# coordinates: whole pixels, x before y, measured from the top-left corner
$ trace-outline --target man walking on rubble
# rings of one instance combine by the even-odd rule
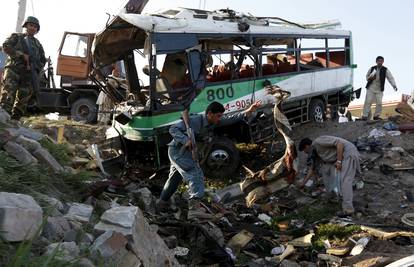
[[[302,139],[299,144],[299,151],[303,151],[308,154],[311,160],[311,167],[302,184],[302,186],[306,183],[308,179],[315,175],[316,168],[319,170],[324,182],[327,192],[336,192],[342,195],[342,211],[337,214],[343,216],[353,215],[354,211],[353,202],[353,181],[357,171],[359,171],[360,167],[359,161],[360,157],[358,150],[351,142],[341,138],[333,136],[321,136],[312,141],[311,139],[307,138]]]
[[[17,120],[26,113],[26,108],[36,86],[34,83],[38,81],[38,75],[43,68],[46,62],[43,48],[40,42],[33,36],[40,31],[40,25],[38,19],[30,15],[25,21],[22,27],[26,28],[26,33],[13,33],[3,44],[3,50],[8,56],[6,60],[3,82],[0,98],[0,106],[10,114],[12,118]]]
[[[192,156],[191,149],[192,144],[190,138],[187,136],[185,123],[183,121],[171,126],[169,131],[173,138],[169,144],[168,153],[171,164],[169,177],[164,186],[160,198],[157,202],[157,209],[164,209],[168,207],[168,201],[177,189],[183,179],[189,186],[189,196],[190,194],[189,204],[188,219],[214,219],[213,215],[207,213],[201,206],[201,201],[204,195],[204,175],[202,170],[199,165],[194,160]],[[210,103],[204,114],[195,114],[190,116],[189,120],[189,124],[197,139],[203,136],[206,136],[217,126],[229,125],[241,120],[250,115],[261,105],[261,101],[257,101],[248,108],[245,112],[227,116],[223,116],[225,109],[223,105],[217,102]]]
[[[367,81],[366,87],[367,91],[363,109],[362,120],[368,120],[370,116],[371,106],[374,101],[376,104],[373,120],[379,120],[381,115],[382,107],[382,101],[385,84],[385,78],[392,85],[395,91],[397,91],[397,87],[394,78],[389,70],[384,65],[383,67],[384,59],[381,55],[376,58],[376,65],[370,68],[367,73],[366,77]]]

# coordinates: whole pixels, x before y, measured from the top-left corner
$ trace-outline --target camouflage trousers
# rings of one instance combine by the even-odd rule
[[[3,77],[0,98],[0,106],[10,114],[13,118],[18,119],[26,113],[26,109],[29,101],[32,95],[32,91],[31,79],[30,74],[26,75],[20,75],[10,69],[6,69]]]

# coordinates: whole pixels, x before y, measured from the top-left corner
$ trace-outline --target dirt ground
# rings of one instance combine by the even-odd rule
[[[383,164],[394,164],[403,162],[407,165],[414,164],[414,134],[402,134],[398,136],[391,136],[382,128],[386,121],[372,122],[358,121],[340,124],[330,122],[320,123],[309,123],[294,127],[290,135],[297,145],[304,136],[313,139],[322,135],[331,135],[341,137],[355,143],[365,139],[373,129],[384,131],[384,136],[375,139],[377,145],[367,150],[360,151],[363,162],[362,171],[356,178],[359,188],[354,188],[354,203],[356,211],[354,217],[346,219],[352,224],[368,226],[388,231],[414,231],[414,227],[403,223],[400,218],[407,213],[414,213],[414,174],[413,170],[395,171],[384,171],[379,167]],[[270,256],[271,249],[294,238],[306,235],[310,231],[316,231],[317,235],[320,226],[332,223],[332,219],[338,221],[334,213],[340,209],[339,203],[333,203],[315,192],[319,192],[323,186],[319,180],[313,186],[300,190],[293,184],[250,208],[246,208],[243,197],[224,204],[220,209],[211,204],[207,203],[213,211],[226,210],[226,220],[217,224],[223,233],[224,240],[228,242],[232,237],[243,229],[256,235],[242,250],[235,261],[237,266],[277,266],[275,265],[253,265],[260,260]],[[388,240],[371,239],[363,254],[354,257],[344,256],[342,266],[383,266],[388,263],[414,253],[414,239],[407,237],[398,237]],[[104,139],[106,127],[66,121],[48,121],[41,117],[32,117],[24,120],[24,125],[37,129],[56,140],[58,128],[64,126],[64,138],[72,145],[81,145],[80,150],[85,149],[88,145]],[[178,239],[178,244],[185,247],[191,247],[193,242],[189,224],[184,229],[181,225],[186,222],[186,212],[185,187],[183,186],[173,199],[180,212],[160,216],[147,213],[152,222],[160,226],[161,237],[168,239],[173,233]],[[281,156],[284,150],[284,142],[278,139],[271,144],[255,145],[239,145],[243,164],[257,171]],[[317,254],[325,250],[317,246],[305,250],[298,249],[295,254],[287,259],[298,262],[314,262],[321,266],[327,266],[317,260]],[[167,177],[166,172],[155,179],[148,180],[132,181],[139,187],[148,187],[157,198]],[[240,171],[226,181],[206,181],[209,186],[219,188],[243,180],[247,174],[240,167]],[[271,217],[270,226],[259,220],[258,216],[263,213]],[[305,168],[306,156],[300,152],[300,167]],[[117,193],[127,196],[128,190],[120,188]],[[333,244],[340,243],[345,241],[334,236]],[[180,260],[185,264],[189,264],[190,258]],[[283,223],[287,223],[287,230],[282,230]],[[131,204],[140,205],[130,200]],[[312,241],[315,246],[317,239]],[[393,149],[399,146],[403,149]]]

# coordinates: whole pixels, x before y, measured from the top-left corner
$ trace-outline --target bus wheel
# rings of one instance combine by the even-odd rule
[[[320,99],[313,99],[310,103],[308,112],[310,120],[316,122],[322,122],[324,121],[325,113],[324,102]]]
[[[240,157],[239,152],[235,146],[234,142],[227,138],[219,137],[214,140],[210,150],[207,155],[202,167],[205,175],[209,178],[218,179],[226,179],[230,178],[232,174],[236,171],[239,165],[240,161]]]
[[[87,123],[91,123],[96,122],[97,116],[97,106],[95,102],[90,98],[78,98],[71,106],[71,118],[76,121],[82,121]]]

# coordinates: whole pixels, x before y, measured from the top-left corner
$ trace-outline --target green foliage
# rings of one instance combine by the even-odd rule
[[[327,240],[339,242],[343,241],[347,239],[354,234],[360,232],[361,230],[360,226],[354,225],[342,226],[338,224],[322,224],[318,226],[315,235],[312,239],[312,241],[314,248],[319,249],[324,248],[324,240]]]
[[[62,200],[80,200],[81,196],[88,190],[89,184],[96,176],[95,172],[83,171],[76,174],[66,173],[56,173],[50,172],[44,169],[39,165],[23,165],[7,155],[5,151],[0,151],[0,168],[2,171],[2,179],[0,179],[0,191],[30,194],[35,197],[37,192],[44,194],[50,194]]]
[[[289,221],[293,219],[300,219],[305,220],[306,223],[313,223],[322,220],[331,218],[339,208],[337,204],[328,203],[324,203],[320,205],[314,203],[313,205],[304,207],[297,209],[293,212],[284,216],[281,216],[273,218],[273,222],[276,224],[279,222],[288,220]]]
[[[42,146],[44,148],[49,151],[50,154],[62,165],[68,165],[70,162],[70,158],[68,155],[70,151],[68,145],[66,144],[57,144],[53,142],[49,139],[48,138],[44,138],[39,142]]]

